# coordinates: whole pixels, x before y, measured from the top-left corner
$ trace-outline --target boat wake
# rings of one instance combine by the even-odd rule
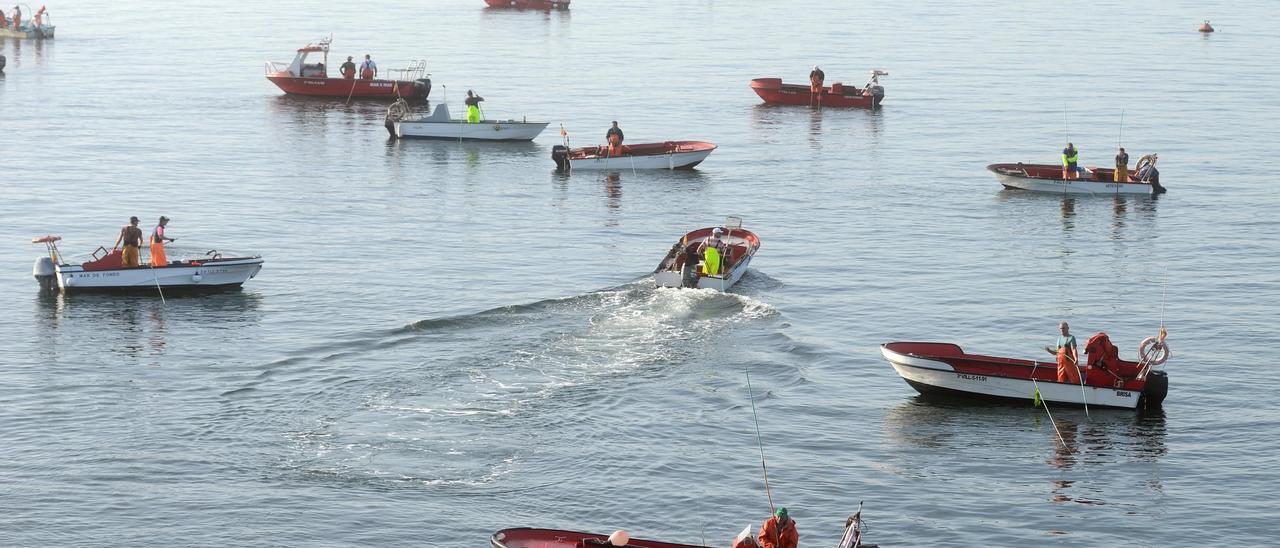
[[[662,376],[665,367],[701,363],[714,364],[726,345],[716,344],[740,326],[776,316],[777,310],[748,296],[705,290],[655,289],[647,279],[582,295],[490,309],[473,314],[422,320],[384,333],[342,343],[329,344],[277,363],[302,372],[318,386],[312,398],[294,411],[307,417],[287,436],[294,448],[283,467],[321,477],[360,478],[380,484],[482,489],[519,465],[523,453],[537,450],[520,441],[565,419],[565,408],[609,400],[619,387],[637,377]]]

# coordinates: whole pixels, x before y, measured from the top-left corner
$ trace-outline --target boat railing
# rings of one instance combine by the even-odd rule
[[[425,59],[412,61],[407,68],[397,69],[389,69],[389,74],[391,74],[393,80],[409,81],[431,76],[427,72],[427,63]]]
[[[290,63],[270,61],[265,63],[265,71],[268,75],[280,72],[284,72],[289,71]]]

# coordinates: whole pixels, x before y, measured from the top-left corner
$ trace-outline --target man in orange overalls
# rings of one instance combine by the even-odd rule
[[[1069,325],[1064,321],[1059,324],[1061,334],[1058,338],[1055,347],[1045,347],[1046,351],[1056,356],[1057,364],[1057,382],[1070,382],[1075,384],[1080,382],[1080,373],[1078,367],[1078,349],[1075,337],[1069,333]]]
[[[174,238],[170,238],[165,235],[165,230],[169,220],[166,216],[161,216],[150,238],[151,267],[154,268],[164,267],[168,265],[167,256],[165,250],[165,241],[171,242],[177,240]]]
[[[821,96],[823,89],[825,74],[819,67],[815,65],[810,73],[811,91],[811,106],[821,106]]]
[[[787,508],[779,507],[773,516],[766,520],[762,525],[757,537],[761,548],[797,548],[798,542],[798,533],[794,521],[789,518]]]

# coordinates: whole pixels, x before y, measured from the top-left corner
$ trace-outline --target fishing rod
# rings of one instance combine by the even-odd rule
[[[761,457],[761,462],[765,488],[770,508],[771,514],[776,510],[771,496],[771,491],[768,480],[767,469],[761,436],[758,421],[758,416],[754,402],[753,390],[750,381],[749,372],[749,368],[744,368],[746,375],[747,383],[755,427],[758,445]]]

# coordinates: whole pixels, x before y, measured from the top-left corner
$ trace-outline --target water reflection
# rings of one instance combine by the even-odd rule
[[[1064,232],[1069,232],[1075,228],[1074,218],[1075,214],[1076,198],[1069,196],[1064,196],[1061,200],[1061,206],[1060,206],[1062,222]]]
[[[1060,473],[1044,479],[1050,482],[1051,499],[1056,502],[1073,502],[1085,504],[1103,504],[1108,486],[1102,476],[1131,463],[1156,463],[1168,453],[1164,411],[1158,410],[1144,413],[1122,410],[1093,409],[1088,415],[1081,409],[1055,408],[1052,415],[1023,403],[992,403],[972,400],[918,395],[909,401],[890,409],[885,416],[885,435],[890,442],[910,451],[903,453],[923,462],[898,462],[899,467],[929,469],[934,461],[962,458],[965,451],[973,448],[974,440],[984,440],[986,444],[1013,447],[1044,447],[1047,452],[1042,462]],[[1155,467],[1146,483],[1153,490],[1163,490]],[[1034,473],[1033,462],[1010,462],[1009,467],[1023,466],[1024,471],[1011,473]],[[1077,492],[1083,487],[1089,489],[1086,497]]]
[[[608,198],[606,204],[610,210],[615,210],[620,209],[622,192],[621,177],[620,173],[610,173],[606,175],[604,188]]]
[[[818,151],[822,148],[822,109],[814,109],[810,111],[809,128],[809,138],[810,146],[813,150]]]
[[[260,323],[261,296],[240,290],[211,294],[166,293],[164,299],[152,294],[128,295],[96,294],[42,294],[36,298],[35,323],[51,348],[56,348],[65,343],[70,348],[95,347],[129,357],[162,356],[169,352],[170,332],[174,327],[183,332],[188,327],[221,330]]]
[[[331,124],[337,124],[341,127],[352,129],[365,127],[372,121],[382,122],[390,102],[384,99],[369,98],[365,99],[354,98],[349,102],[341,98],[317,97],[282,94],[274,97],[269,104],[271,112],[274,116],[289,118],[289,126],[323,131]]]

